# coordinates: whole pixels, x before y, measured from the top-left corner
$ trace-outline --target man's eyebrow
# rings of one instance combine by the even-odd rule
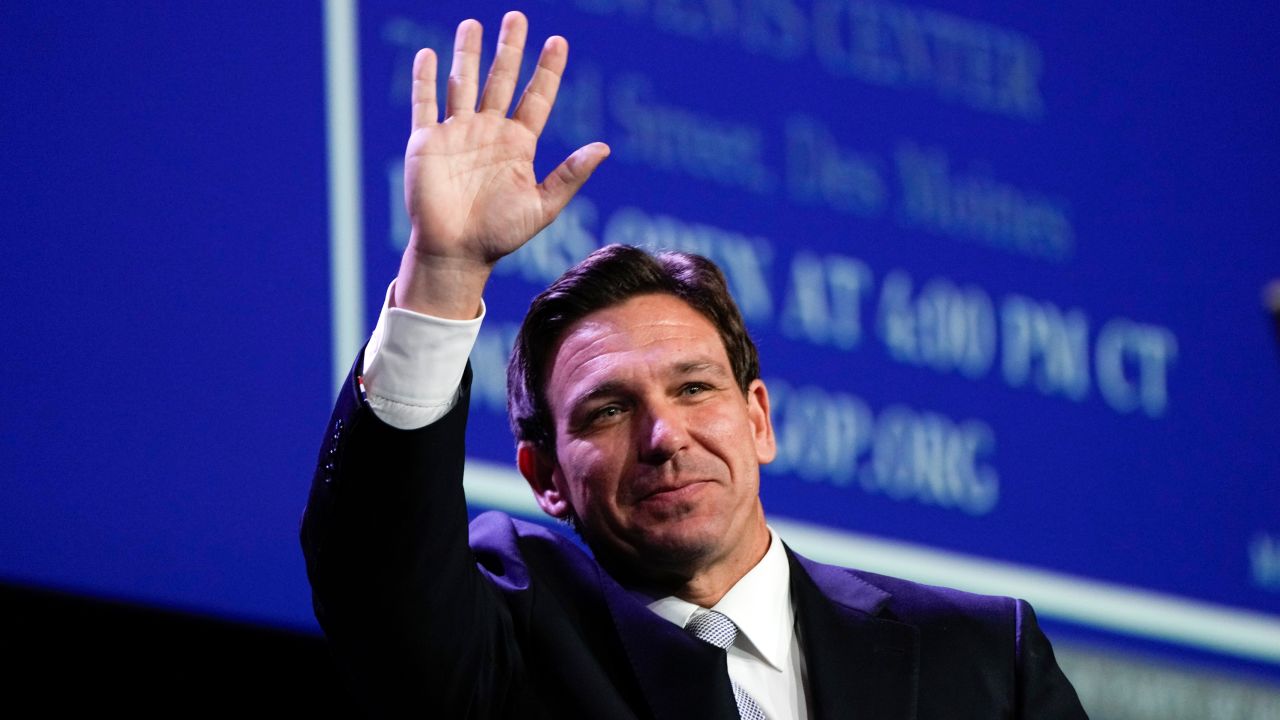
[[[573,398],[569,408],[576,409],[594,400],[604,397],[615,397],[628,394],[629,389],[626,383],[618,380],[608,380]],[[699,359],[676,363],[670,366],[669,373],[676,376],[690,375],[702,372],[707,372],[725,378],[731,377],[731,373],[723,364],[710,360],[703,360]]]
[[[588,391],[574,398],[570,406],[572,408],[577,408],[590,401],[603,397],[611,397],[625,394],[626,390],[624,383],[617,381],[609,380],[594,387]]]
[[[720,363],[707,360],[697,360],[695,361],[688,361],[675,364],[672,368],[673,374],[682,375],[692,374],[700,372],[710,372],[722,376],[729,376],[728,370]]]

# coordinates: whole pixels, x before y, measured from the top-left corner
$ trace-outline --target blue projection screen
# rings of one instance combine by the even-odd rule
[[[517,473],[505,417],[505,356],[529,298],[570,264],[601,244],[617,242],[703,252],[722,266],[760,348],[781,452],[762,480],[765,506],[782,537],[814,558],[981,592],[1020,595],[1035,603],[1093,708],[1114,707],[1120,657],[1169,673],[1203,673],[1265,712],[1279,711],[1280,593],[1280,349],[1263,290],[1280,275],[1280,243],[1276,243],[1277,9],[1000,3],[836,0],[545,0],[515,3],[532,21],[524,77],[544,37],[568,37],[571,63],[536,163],[542,175],[580,144],[603,139],[614,152],[558,221],[500,266],[486,296],[489,316],[476,348],[468,491],[473,506],[537,515]],[[408,236],[401,179],[412,55],[422,46],[437,48],[445,75],[456,21],[474,15],[486,26],[486,67],[504,6],[383,1],[263,6],[252,3],[4,10],[4,197],[7,375],[17,382],[3,430],[0,578],[301,628],[314,628],[295,530],[333,391],[375,320]]]

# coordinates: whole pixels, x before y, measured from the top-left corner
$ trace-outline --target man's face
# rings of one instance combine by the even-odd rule
[[[755,553],[746,566],[756,561],[768,542],[759,498],[759,465],[773,460],[775,447],[764,383],[756,379],[745,395],[735,381],[724,345],[710,321],[683,301],[667,294],[650,294],[590,314],[571,326],[554,349],[545,391],[555,425],[556,457],[538,459],[542,485],[530,478],[543,510],[560,517],[575,513],[584,537],[596,553],[646,575],[688,572]],[[522,452],[521,468],[529,478],[532,460],[527,450]]]

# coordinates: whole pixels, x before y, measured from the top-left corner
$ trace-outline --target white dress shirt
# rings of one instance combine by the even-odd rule
[[[774,530],[770,527],[770,546],[761,561],[739,580],[711,610],[724,614],[737,625],[738,635],[728,650],[728,671],[731,678],[754,698],[770,720],[802,720],[808,717],[804,659],[796,629],[794,610],[790,593],[790,569],[785,550]],[[647,605],[653,612],[682,628],[694,617],[709,610],[673,596],[666,596]]]
[[[394,280],[388,288],[377,323],[365,351],[361,372],[368,401],[377,417],[391,426],[404,430],[422,428],[442,418],[456,403],[465,366],[479,332],[485,309],[482,301],[478,317],[471,320],[454,320],[439,318],[391,306],[395,284]]]
[[[376,416],[391,426],[404,430],[424,427],[442,418],[456,403],[464,369],[484,316],[483,302],[477,319],[460,321],[439,318],[391,306],[394,280],[387,292],[380,315],[365,352],[362,373],[365,392]],[[727,615],[738,627],[738,636],[728,651],[728,671],[732,680],[754,697],[770,720],[802,720],[808,717],[804,659],[800,647],[790,589],[790,567],[783,545],[770,527],[770,546],[762,560],[730,589],[713,609]],[[648,604],[651,611],[683,628],[692,616],[706,610],[671,595]]]

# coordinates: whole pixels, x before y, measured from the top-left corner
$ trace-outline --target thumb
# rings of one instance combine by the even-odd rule
[[[577,149],[549,174],[539,186],[541,192],[544,211],[548,223],[558,215],[600,164],[611,152],[609,146],[601,142],[594,142]]]

